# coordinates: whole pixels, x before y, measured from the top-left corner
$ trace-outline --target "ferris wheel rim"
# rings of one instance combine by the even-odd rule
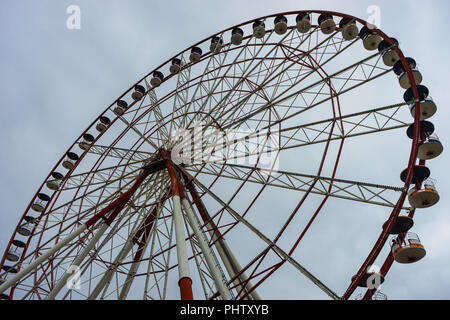
[[[133,87],[141,82],[154,72],[166,65],[174,58],[179,56],[184,52],[207,41],[213,37],[219,35],[236,27],[243,26],[258,20],[274,17],[280,15],[287,15],[304,13],[329,14],[336,16],[354,19],[362,24],[368,24],[363,20],[352,16],[331,11],[313,10],[303,10],[299,11],[292,11],[274,14],[254,19],[248,21],[223,30],[189,47],[156,68],[145,76],[129,89],[126,91],[103,112],[93,122],[80,136],[72,145],[57,163],[36,193],[30,202],[24,214],[19,222],[18,226],[22,223],[33,202],[45,185],[45,181],[47,181],[64,159],[67,153],[75,147],[80,139],[84,135],[92,128],[93,128],[98,120],[119,100],[132,90]],[[412,85],[412,91],[417,101],[418,98],[417,87],[411,69],[399,47],[395,45],[395,49],[399,55]],[[408,169],[407,182],[412,180],[412,170],[413,164],[411,163],[412,159],[416,160],[419,128],[418,127],[415,131]],[[380,29],[373,30],[382,37],[385,41],[390,42],[391,38],[387,37]],[[4,263],[6,254],[15,236],[16,230],[11,238],[2,261],[2,266]],[[405,200],[406,192],[399,198],[403,198],[402,205]],[[416,112],[415,123],[418,123],[417,116],[418,112]],[[393,223],[395,217],[391,216],[390,221]],[[100,133],[96,140],[100,138],[103,133]],[[67,173],[70,174],[76,167]],[[418,100],[415,105],[419,105]],[[80,156],[80,161],[83,159]],[[416,108],[417,111],[420,108]]]

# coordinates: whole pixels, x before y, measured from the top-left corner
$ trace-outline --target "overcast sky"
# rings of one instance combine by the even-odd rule
[[[364,19],[368,19],[367,7],[376,4],[381,10],[381,28],[385,33],[398,39],[404,54],[415,58],[426,79],[426,84],[438,105],[438,114],[432,120],[445,147],[450,139],[448,81],[450,47],[445,35],[450,7],[449,1],[285,1],[253,0],[207,1],[203,0],[183,1],[145,1],[19,0],[5,0],[0,2],[0,30],[1,52],[0,66],[1,118],[0,197],[3,207],[0,217],[0,252],[4,250],[12,232],[28,203],[57,160],[97,115],[126,89],[155,67],[182,50],[218,31],[257,17],[284,11],[311,9],[323,9],[347,13]],[[448,160],[446,151],[440,158],[430,161],[429,166],[438,182],[441,199],[438,205],[416,215],[414,231],[419,234],[428,252],[424,260],[412,266],[394,265],[382,290],[391,299],[450,299],[450,220],[449,207],[450,173],[447,167]],[[67,7],[73,4],[81,7],[81,30],[70,30],[66,27]]]

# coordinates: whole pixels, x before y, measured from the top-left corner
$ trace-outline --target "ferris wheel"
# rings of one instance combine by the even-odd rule
[[[170,58],[131,86],[98,116],[64,153],[41,184],[20,218],[1,260],[1,299],[267,299],[300,298],[292,293],[306,291],[311,287],[295,288],[296,280],[301,278],[325,296],[335,299],[349,299],[360,290],[359,299],[381,299],[387,297],[372,283],[388,281],[387,274],[393,263],[414,263],[424,258],[426,251],[418,236],[411,232],[416,211],[431,207],[440,199],[426,162],[439,156],[444,149],[430,121],[437,109],[415,60],[403,55],[398,41],[361,19],[342,13],[312,10],[280,13],[251,20],[216,33]],[[354,234],[371,233],[371,245],[358,249],[344,244],[346,232],[352,233],[344,219],[324,214],[324,209],[351,211]],[[332,264],[334,254],[344,259],[342,271],[320,271],[314,261]],[[386,217],[380,224],[361,216],[361,211],[376,210]],[[386,247],[389,253],[379,271],[371,268]],[[392,168],[402,167],[394,176],[384,170],[376,171],[380,160]],[[345,257],[354,256],[349,250],[365,254],[346,262]],[[294,288],[276,286],[286,278]],[[384,157],[374,158],[368,154],[371,150]],[[396,87],[380,90],[393,81]]]

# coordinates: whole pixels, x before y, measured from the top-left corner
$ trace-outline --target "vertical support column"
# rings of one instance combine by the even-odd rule
[[[221,295],[224,300],[231,300],[232,296],[226,284],[226,282],[215,260],[212,252],[196,218],[189,202],[183,191],[181,190],[183,208],[184,208],[191,226],[198,241],[214,281],[217,289]]]
[[[185,240],[183,218],[181,209],[180,192],[180,188],[176,174],[169,160],[166,163],[166,167],[169,173],[171,179],[173,210],[173,218],[175,230],[177,253],[179,277],[179,283],[181,299],[184,300],[193,300],[192,283],[187,254],[187,249]],[[162,150],[163,156],[167,156],[165,150]]]
[[[228,246],[220,232],[210,217],[203,204],[193,184],[183,172],[183,177],[187,184],[188,189],[197,208],[203,220],[210,232],[212,238],[215,242],[215,246],[226,269],[230,277],[234,277],[239,274],[237,278],[234,282],[238,292],[242,290],[247,291],[253,287],[252,283],[248,280],[248,276],[242,272],[242,268],[231,250]],[[253,290],[249,295],[255,300],[259,300],[261,299],[256,290]],[[245,288],[242,288],[241,283],[246,282]]]

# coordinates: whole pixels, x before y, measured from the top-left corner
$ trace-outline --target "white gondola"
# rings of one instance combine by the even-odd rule
[[[358,287],[361,287],[366,288],[370,286],[372,281],[376,278],[380,283],[381,285],[384,281],[384,277],[381,273],[369,270],[363,275],[361,279],[358,283]],[[352,281],[354,281],[356,279],[356,275],[352,277]]]
[[[221,50],[223,45],[223,41],[220,37],[216,36],[211,39],[210,47],[210,51],[215,54],[218,54]]]
[[[253,35],[254,37],[259,39],[264,37],[266,32],[265,29],[265,25],[263,21],[255,21],[253,25]]]
[[[418,152],[417,157],[422,160],[430,160],[435,158],[439,156],[443,151],[443,146],[436,134],[434,134],[435,129],[434,124],[429,121],[425,120],[420,120],[420,140],[418,148]],[[413,139],[414,136],[415,124],[411,124],[407,130],[407,134],[410,139]]]
[[[191,63],[195,63],[199,61],[200,61],[201,56],[202,54],[202,50],[198,47],[194,47],[191,49],[191,53],[189,57]]]
[[[425,120],[421,121],[420,122],[420,130],[419,135],[421,140],[424,141],[428,138],[432,136],[435,130],[435,128],[432,122]],[[415,138],[414,137],[415,127],[415,122],[408,127],[407,132],[407,136],[411,139]]]
[[[417,85],[418,95],[420,103],[420,114],[421,120],[427,119],[434,115],[437,109],[436,105],[433,100],[429,95],[429,91],[427,87],[422,85]],[[412,117],[415,117],[416,108],[416,104],[415,99],[412,88],[410,88],[405,91],[404,96],[404,101],[409,104]]]
[[[140,101],[143,97],[146,91],[144,87],[141,85],[136,85],[134,89],[135,90],[132,94],[132,99],[136,101]]]
[[[363,41],[363,45],[366,50],[372,51],[378,49],[380,43],[381,43],[382,39],[376,32],[370,29],[366,26],[364,26],[361,30],[359,35],[360,35],[361,40]]]
[[[19,271],[17,269],[13,267],[8,265],[4,265],[2,268],[4,272],[5,271],[7,273],[15,274]]]
[[[9,261],[15,262],[19,260],[20,258],[20,253],[16,252],[12,250],[10,250],[7,255],[6,258]]]
[[[14,240],[10,249],[7,254],[6,259],[13,262],[17,262],[20,258],[22,254],[23,248],[27,247],[25,246],[27,245],[23,242],[19,240]]]
[[[358,36],[359,32],[358,28],[356,24],[356,21],[349,18],[344,18],[340,21],[339,26],[342,36],[344,40],[349,41],[353,40]]]
[[[428,179],[424,181],[423,185],[423,189],[418,190],[415,186],[409,191],[408,195],[408,199],[411,206],[417,209],[421,209],[428,208],[435,205],[439,202],[440,198],[439,194],[436,189],[436,181],[433,179],[428,178]]]
[[[382,40],[379,45],[378,48],[379,52],[381,52],[385,51],[382,57],[383,61],[386,66],[393,67],[400,59],[400,58],[394,47],[399,45],[398,41],[394,38],[390,38],[394,44],[393,48],[386,40]]]
[[[69,152],[66,157],[62,164],[63,167],[68,170],[72,170],[74,168],[75,164],[78,160],[79,159],[78,155],[73,152]]]
[[[381,292],[377,291],[372,295],[372,296],[371,300],[376,301],[386,301],[388,300],[387,295]],[[355,300],[362,300],[364,298],[364,294],[360,293],[355,297]]]
[[[423,101],[428,98],[429,94],[429,91],[427,87],[423,85],[417,85],[418,96],[420,101]],[[413,92],[412,88],[408,88],[405,92],[403,97],[405,102],[407,103],[411,103],[415,101],[414,93]]]
[[[103,116],[101,117],[100,117],[99,121],[96,126],[96,130],[100,132],[104,132],[111,123],[110,119],[108,117],[104,116]]]
[[[117,101],[116,105],[113,111],[117,116],[119,116],[123,115],[125,111],[128,107],[128,103],[122,100],[118,100],[120,101]]]
[[[310,15],[306,13],[302,13],[304,14],[299,14],[296,18],[296,25],[297,29],[300,33],[304,33],[308,32],[311,28],[311,24]]]
[[[327,14],[321,14],[318,19],[318,23],[322,32],[322,33],[327,35],[333,33],[336,29],[336,24],[334,21],[332,16]]]
[[[176,73],[180,72],[182,64],[181,60],[177,58],[174,58],[171,63],[171,65],[169,69],[171,74],[178,74]]]
[[[163,73],[159,71],[155,71],[153,74],[153,76],[150,81],[150,84],[154,87],[158,87],[162,82],[164,78],[164,77]]]
[[[391,241],[391,248],[393,256],[395,261],[402,264],[407,264],[416,262],[422,259],[426,255],[426,251],[419,238],[416,234],[409,232],[405,236],[403,240],[400,240],[400,237],[396,238]]]
[[[234,28],[231,33],[231,43],[234,45],[239,45],[242,43],[243,37],[244,34],[242,29],[240,28]]]
[[[87,133],[83,135],[83,139],[79,144],[80,149],[84,150],[88,150],[94,141],[95,140],[93,136],[91,134]]]
[[[390,231],[389,230],[389,234],[393,235],[395,234],[397,235],[401,233],[405,233],[407,232],[413,227],[414,223],[413,219],[408,216],[399,216],[395,222],[394,223]],[[389,221],[386,221],[383,225],[383,230],[384,230]]]
[[[437,112],[437,108],[436,104],[431,96],[429,96],[420,102],[420,120],[425,120],[430,118]],[[409,105],[410,111],[413,118],[415,117],[416,104],[414,103]]]
[[[411,87],[411,85],[409,79],[409,78],[406,72],[405,72],[398,76],[398,77],[400,85],[403,89],[407,89]],[[416,68],[415,68],[411,70],[413,71],[412,72],[415,83],[418,84],[422,83],[423,77],[420,71]]]
[[[400,86],[404,89],[409,89],[411,86],[408,75],[405,70],[403,65],[401,61],[399,60],[394,66],[394,72],[397,76],[399,80]],[[406,60],[411,68],[415,83],[417,85],[421,84],[423,79],[422,75],[418,69],[417,66],[416,62],[413,58],[407,57]]]
[[[29,216],[26,216],[25,218],[25,222],[17,228],[17,233],[23,236],[28,237],[31,235],[36,223],[36,220],[33,218]]]
[[[63,179],[64,177],[61,173],[57,172],[53,172],[52,174],[52,178],[51,179],[47,181],[46,186],[51,190],[55,191],[59,190],[60,187]]]
[[[39,193],[37,196],[37,197],[31,207],[34,211],[39,212],[40,212],[44,211],[45,207],[46,207],[47,203],[50,199],[51,198],[47,195],[43,193]]]
[[[279,35],[280,35],[284,34],[287,30],[288,28],[287,23],[288,21],[286,17],[284,16],[277,16],[274,20],[274,31]]]
[[[413,171],[413,175],[410,183],[413,184],[423,183],[424,181],[430,177],[431,173],[430,169],[427,167],[423,165],[415,165]],[[410,169],[405,169],[400,175],[401,182],[402,181],[406,183],[407,174],[409,170]]]
[[[10,296],[8,294],[2,293],[0,295],[0,300],[10,300]]]
[[[27,237],[31,235],[33,228],[33,226],[29,224],[25,224],[23,225],[18,227],[17,231],[20,235],[25,236]]]
[[[418,149],[418,158],[422,160],[431,160],[436,158],[442,154],[444,148],[437,135],[435,134],[434,134],[426,138],[426,140],[420,143]]]

